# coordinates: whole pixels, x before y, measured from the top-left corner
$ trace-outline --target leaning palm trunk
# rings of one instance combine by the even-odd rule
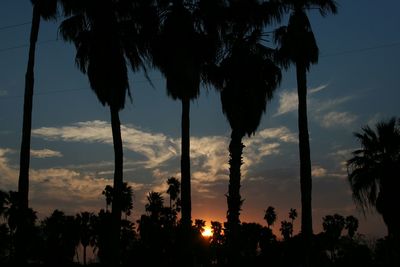
[[[229,261],[229,266],[237,266],[239,263],[238,255],[239,257],[239,243],[240,221],[239,216],[242,202],[240,194],[241,166],[243,163],[242,158],[242,154],[244,146],[242,143],[242,139],[243,135],[236,130],[232,130],[231,137],[231,141],[229,147],[230,158],[229,162],[230,166],[229,183],[229,187],[227,199],[228,209],[227,219],[228,223],[228,237]]]
[[[313,232],[312,227],[312,183],[311,168],[310,149],[308,128],[307,109],[307,88],[306,69],[305,64],[297,63],[296,68],[298,91],[298,117],[299,139],[300,165],[300,175],[301,197],[302,212],[301,225],[301,232],[304,239],[304,254],[306,266],[309,266],[309,262],[310,258],[312,237]]]
[[[121,217],[121,194],[123,183],[123,150],[121,134],[121,128],[118,109],[114,107],[110,107],[111,115],[111,121],[113,141],[115,162],[113,189],[112,213],[111,246],[111,260],[113,265],[115,266],[119,265],[120,239]]]
[[[20,262],[25,262],[27,257],[26,252],[26,243],[24,239],[26,238],[26,225],[24,221],[25,216],[22,214],[26,214],[29,206],[29,177],[30,155],[31,130],[32,124],[32,110],[33,102],[34,80],[34,72],[35,54],[36,46],[40,24],[40,13],[38,5],[33,5],[33,13],[30,38],[30,42],[28,62],[25,80],[24,105],[23,116],[22,138],[20,150],[20,168],[18,184],[18,188],[19,206],[21,214],[20,218],[17,223],[18,225],[16,235],[16,259]]]

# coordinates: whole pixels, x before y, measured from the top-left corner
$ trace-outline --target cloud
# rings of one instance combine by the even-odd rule
[[[38,208],[39,212],[48,212],[56,208],[60,208],[69,212],[75,212],[86,208],[92,210],[96,207],[98,208],[102,205],[103,201],[101,193],[106,185],[112,185],[113,181],[97,175],[95,173],[85,174],[72,169],[62,168],[36,169],[30,169],[30,198],[35,209]],[[0,148],[0,175],[3,179],[0,179],[0,188],[3,190],[16,190],[18,182],[18,169],[10,164],[7,155],[13,151],[9,149]],[[129,182],[129,185],[138,190],[142,189],[144,185],[140,183]]]
[[[309,88],[308,91],[309,94],[313,94],[321,91],[327,88],[328,86],[328,84],[326,84],[313,88]]]
[[[62,157],[62,153],[61,152],[48,149],[36,150],[31,149],[31,155],[32,157],[41,158],[61,157]]]
[[[313,166],[312,169],[312,176],[315,177],[319,178],[322,177],[326,176],[328,172],[326,171],[328,170],[320,166]]]
[[[356,122],[357,117],[356,115],[346,112],[338,112],[334,111],[326,114],[322,117],[321,122],[321,126],[326,127],[324,128],[329,128],[337,126],[346,126],[352,124],[355,120]]]
[[[298,96],[296,91],[291,91],[285,90],[287,91],[283,91],[279,96],[279,105],[278,110],[274,116],[278,116],[281,115],[297,110],[298,102]]]
[[[294,111],[296,111],[298,107],[298,97],[297,90],[284,90],[279,96],[279,105],[278,110],[274,116],[277,116],[285,114]],[[328,87],[328,84],[324,84],[315,88],[310,88],[308,91],[309,95],[319,92],[323,90]]]
[[[345,96],[347,97],[335,98],[337,99],[332,99],[325,101],[318,101],[314,99],[312,99],[310,100],[311,104],[311,109],[316,113],[321,113],[328,110],[331,110],[349,101],[354,98],[351,96]]]
[[[139,154],[145,158],[142,162],[135,162],[135,168],[139,164],[150,172],[152,179],[152,190],[165,190],[165,178],[172,176],[180,178],[180,169],[177,163],[180,156],[180,138],[173,138],[160,133],[155,133],[143,130],[133,125],[122,125],[121,129],[124,148]],[[229,153],[228,148],[230,139],[226,136],[206,136],[204,137],[191,137],[191,162],[193,189],[198,192],[205,192],[209,190],[209,186],[217,181],[226,181],[229,177]],[[104,121],[77,122],[71,126],[55,127],[44,127],[32,130],[33,136],[54,141],[100,143],[112,145],[112,139],[110,125]],[[256,135],[243,140],[246,147],[243,152],[244,164],[241,171],[245,175],[252,166],[261,162],[263,157],[279,154],[281,143],[297,143],[297,136],[285,127],[261,129]],[[107,164],[107,169],[103,169],[96,174],[103,175],[112,173],[112,164]]]

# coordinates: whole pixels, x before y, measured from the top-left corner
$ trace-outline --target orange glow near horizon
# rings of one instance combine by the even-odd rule
[[[206,226],[201,234],[202,234],[203,237],[211,237],[212,235],[212,231],[210,227]]]

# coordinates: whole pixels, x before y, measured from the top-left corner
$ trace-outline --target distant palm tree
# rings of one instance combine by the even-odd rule
[[[265,212],[264,219],[267,223],[267,226],[270,230],[270,228],[275,222],[277,218],[277,215],[275,211],[275,208],[271,206],[269,206],[266,210]]]
[[[20,151],[20,164],[18,186],[20,208],[22,213],[27,212],[29,205],[29,177],[31,137],[32,117],[33,98],[34,88],[34,71],[35,59],[36,45],[38,37],[41,18],[45,20],[55,19],[57,14],[57,0],[31,0],[33,7],[32,23],[31,26],[29,52],[27,69],[25,77],[24,105],[23,114],[22,137]],[[17,250],[16,252],[18,261],[22,263],[26,262],[26,251],[24,239],[25,235],[23,221],[18,225],[17,236]]]
[[[348,233],[348,235],[352,240],[359,226],[359,222],[357,218],[351,215],[350,215],[345,218],[345,229],[347,229]]]
[[[200,233],[202,233],[204,230],[204,226],[205,228],[206,222],[204,220],[200,219],[196,219],[194,224],[194,228]]]
[[[298,214],[297,215],[297,210],[292,208],[291,208],[289,212],[289,218],[291,219],[291,223],[293,224],[295,219],[297,218]]]
[[[375,131],[368,126],[363,127],[361,133],[355,133],[355,136],[361,144],[361,148],[353,152],[353,157],[347,161],[348,171],[348,176],[355,203],[364,211],[370,208],[375,208],[382,217],[388,229],[388,236],[400,242],[400,220],[396,210],[393,207],[394,203],[398,203],[399,199],[398,193],[399,181],[398,176],[400,172],[400,121],[393,118],[389,120],[377,123]]]
[[[280,231],[282,236],[285,241],[289,240],[292,236],[293,232],[293,225],[292,223],[285,220],[281,222],[281,226]]]
[[[125,214],[125,221],[129,215],[130,217],[133,207],[133,190],[131,186],[129,186],[127,182],[124,182],[122,187],[121,198],[121,209]]]
[[[102,105],[107,105],[110,109],[115,162],[112,207],[112,245],[112,260],[114,264],[118,264],[118,257],[122,206],[123,170],[123,150],[121,134],[121,125],[119,117],[119,111],[124,108],[127,93],[129,93],[128,76],[127,72],[126,59],[128,59],[132,68],[136,70],[142,63],[138,54],[140,50],[132,47],[136,44],[127,37],[128,33],[126,29],[127,19],[125,13],[135,7],[134,3],[128,5],[123,1],[72,1],[62,0],[65,15],[70,17],[63,21],[60,27],[60,32],[64,40],[74,43],[77,51],[76,56],[76,63],[81,72],[88,75],[91,88],[95,93]]]
[[[93,221],[94,219],[94,214],[93,214],[89,212],[81,212],[76,215],[76,218],[77,226],[79,229],[79,238],[83,248],[83,262],[85,267],[87,264],[87,248],[91,243],[95,243],[93,241],[95,237]]]
[[[145,206],[146,211],[150,213],[150,217],[154,220],[158,221],[160,219],[160,215],[163,209],[164,205],[164,200],[161,194],[158,192],[157,192],[152,191],[148,193],[147,198],[148,202]]]
[[[181,184],[180,184],[179,180],[174,177],[170,177],[167,181],[168,186],[167,193],[170,197],[170,209],[172,209],[172,202],[177,200],[179,196],[180,192],[180,188]]]
[[[105,189],[102,192],[103,196],[104,195],[106,199],[106,211],[108,211],[108,207],[112,204],[113,188],[111,185],[106,185]]]
[[[311,237],[313,233],[312,226],[312,187],[311,164],[307,112],[307,72],[312,64],[318,63],[319,50],[309,21],[306,12],[312,9],[318,9],[323,16],[329,13],[337,14],[337,3],[333,0],[281,0],[280,2],[291,12],[288,25],[280,28],[276,30],[274,39],[279,44],[279,52],[277,57],[284,67],[289,67],[290,64],[295,64],[296,69],[298,96],[298,117],[299,139],[300,165],[300,177],[302,212],[301,220],[301,231],[304,238],[305,246],[305,263],[308,267],[309,251],[311,244]]]

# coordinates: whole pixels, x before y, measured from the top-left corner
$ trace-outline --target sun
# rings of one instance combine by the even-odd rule
[[[202,232],[203,233],[201,233],[203,237],[210,237],[212,236],[212,232],[211,228],[206,226]]]

